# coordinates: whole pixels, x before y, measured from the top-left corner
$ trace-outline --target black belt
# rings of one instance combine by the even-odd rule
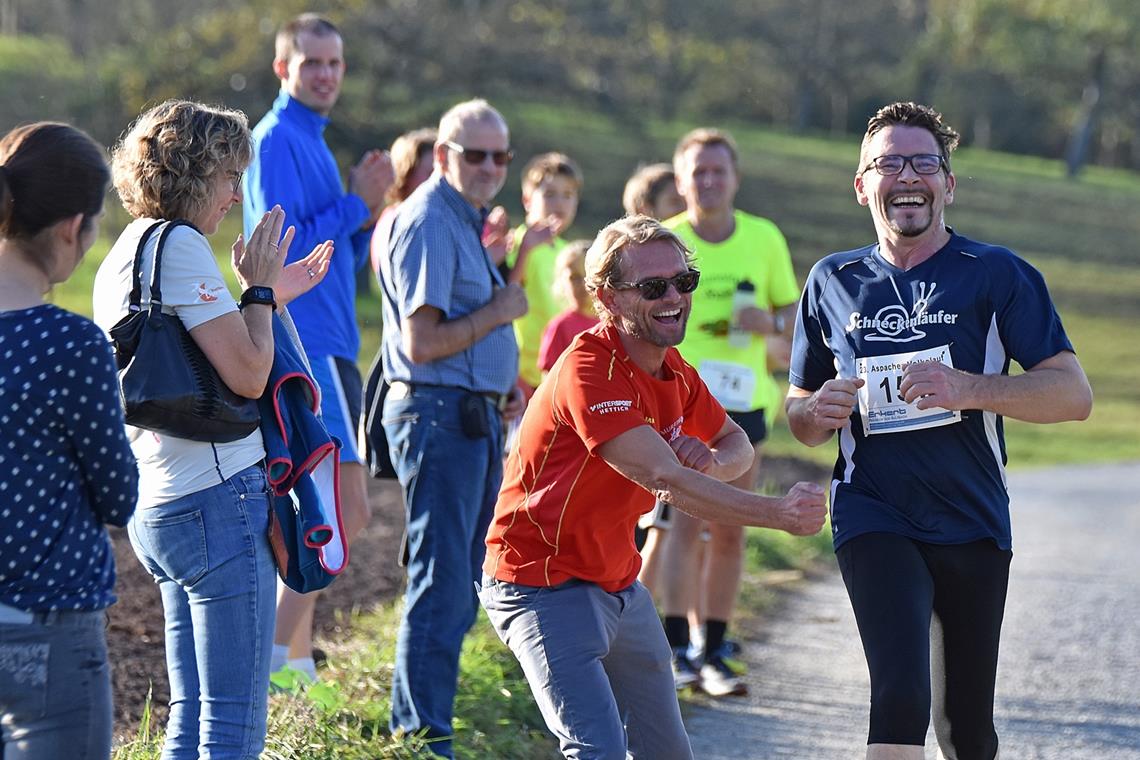
[[[406,397],[413,394],[416,389],[441,389],[473,393],[489,400],[501,412],[506,406],[509,399],[509,394],[502,394],[491,391],[476,391],[459,386],[436,384],[414,383],[396,380],[390,383],[390,393],[395,390],[398,394],[395,398]]]

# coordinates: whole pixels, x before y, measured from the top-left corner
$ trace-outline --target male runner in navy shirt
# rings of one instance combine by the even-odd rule
[[[294,244],[312,246],[332,239],[335,252],[323,282],[291,303],[289,308],[322,396],[320,414],[329,432],[341,441],[340,501],[345,535],[350,542],[367,523],[366,476],[356,443],[362,400],[362,383],[357,365],[359,337],[355,311],[355,273],[368,260],[371,230],[382,209],[384,196],[394,179],[390,159],[380,150],[369,151],[349,172],[347,194],[342,185],[339,170],[322,134],[339,95],[345,67],[342,38],[334,25],[316,14],[304,14],[285,24],[277,34],[273,69],[283,85],[274,105],[253,130],[254,158],[244,178],[243,218],[247,236],[267,209],[279,204],[296,230]],[[288,664],[315,678],[311,654],[311,627],[316,594],[298,595],[283,588],[279,599],[272,669]]]
[[[815,265],[806,283],[795,330],[787,409],[792,434],[805,445],[819,445],[840,431],[831,502],[836,556],[849,592],[869,666],[872,692],[867,759],[921,760],[933,702],[935,732],[944,757],[960,760],[993,760],[999,748],[992,716],[998,646],[1007,585],[1011,544],[1002,417],[1041,423],[1085,419],[1091,411],[1092,392],[1050,299],[1042,275],[1006,248],[968,240],[944,225],[943,208],[952,202],[956,182],[948,161],[959,137],[934,109],[912,103],[894,103],[869,120],[854,185],[858,202],[870,209],[879,242],[857,250],[829,255]],[[1018,376],[1007,374],[1011,358],[1026,370]]]

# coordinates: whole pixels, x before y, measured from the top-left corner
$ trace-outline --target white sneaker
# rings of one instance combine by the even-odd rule
[[[700,688],[712,697],[737,696],[743,696],[749,692],[746,684],[720,657],[712,657],[707,660],[700,670]]]

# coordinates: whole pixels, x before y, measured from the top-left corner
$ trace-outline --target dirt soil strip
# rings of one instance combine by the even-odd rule
[[[120,740],[132,736],[139,725],[148,692],[152,690],[152,725],[165,726],[169,693],[164,654],[164,623],[160,596],[156,586],[135,557],[124,529],[112,529],[118,576],[116,591],[119,601],[108,612],[108,643],[112,668],[115,710],[115,735]],[[345,635],[336,613],[368,608],[402,593],[404,572],[397,565],[397,552],[404,525],[402,498],[396,481],[370,480],[369,488],[372,518],[368,528],[352,547],[349,567],[320,598],[316,612],[317,635],[327,639]],[[763,482],[785,490],[797,480],[804,479],[823,483],[825,473],[816,465],[789,458],[771,457],[765,460],[761,475]]]
[[[157,587],[134,555],[125,529],[112,529],[118,576],[116,591],[119,602],[108,611],[108,644],[112,669],[115,715],[115,736],[120,739],[132,736],[139,725],[148,691],[153,688],[153,726],[165,726],[169,689],[165,662],[164,627],[161,600]],[[391,599],[402,591],[403,571],[397,566],[396,554],[404,524],[402,500],[397,482],[371,480],[369,485],[372,521],[351,549],[349,567],[319,599],[315,617],[319,637],[330,638],[344,634],[335,613],[369,608],[379,602]]]

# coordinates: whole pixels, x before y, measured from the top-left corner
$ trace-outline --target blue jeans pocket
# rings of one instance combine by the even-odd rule
[[[192,586],[203,577],[209,568],[209,559],[207,550],[204,519],[200,509],[188,513],[161,517],[139,517],[135,528],[146,548],[146,557],[140,557],[153,575],[165,576],[183,586]]]
[[[36,641],[32,635],[36,626],[6,627],[0,638],[0,683],[0,713],[9,715],[18,723],[43,717],[45,711],[48,685],[47,681],[50,651],[50,644]]]

